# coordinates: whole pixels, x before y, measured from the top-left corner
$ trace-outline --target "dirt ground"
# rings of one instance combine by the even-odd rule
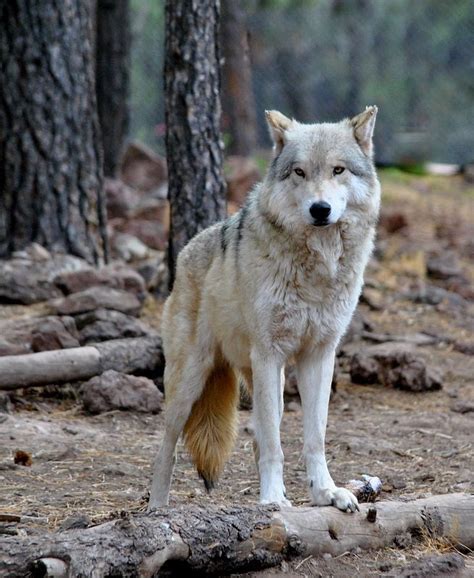
[[[360,308],[375,333],[403,334],[424,332],[439,338],[436,344],[416,347],[417,352],[443,374],[443,390],[417,394],[378,386],[351,385],[343,358],[336,391],[331,401],[327,440],[327,457],[335,482],[341,485],[366,473],[383,479],[382,499],[410,499],[436,494],[473,491],[474,374],[472,301],[461,306],[446,300],[437,305],[414,302],[408,295],[426,282],[426,263],[431,253],[452,252],[466,281],[459,286],[448,286],[451,281],[435,280],[429,282],[472,298],[474,231],[474,189],[465,185],[461,178],[417,177],[390,172],[383,175],[384,211],[395,220],[402,213],[406,225],[394,232],[390,222],[381,233],[375,258],[368,271],[367,298]],[[40,524],[22,526],[27,529],[57,529],[71,515],[86,514],[94,524],[108,519],[122,510],[144,510],[153,460],[160,443],[164,417],[115,411],[96,416],[85,415],[74,386],[17,391],[12,397],[13,411],[0,414],[0,512],[48,518]],[[180,445],[170,503],[255,503],[258,497],[258,482],[253,460],[250,411],[241,411],[239,441],[216,490],[208,496]],[[416,544],[403,549],[348,553],[336,559],[302,560],[265,572],[266,576],[280,574],[310,576],[395,576],[400,568],[426,554],[441,549],[441,544]],[[283,419],[282,438],[285,457],[285,480],[288,496],[294,506],[307,504],[304,465],[302,459],[301,410],[297,401],[290,399]],[[32,467],[14,465],[12,455],[18,449],[32,453]],[[150,302],[142,317],[153,325],[159,323],[160,306]],[[26,307],[0,306],[0,318],[27,314]],[[466,555],[467,568],[458,575],[474,575],[474,561]]]

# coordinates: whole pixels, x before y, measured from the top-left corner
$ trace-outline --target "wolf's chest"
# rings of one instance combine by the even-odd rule
[[[271,314],[271,338],[276,347],[288,355],[292,355],[302,347],[305,342],[320,342],[338,339],[345,330],[355,307],[362,284],[361,272],[351,268],[341,261],[327,261],[318,263],[309,271],[300,270],[295,274],[295,283],[287,283],[284,293],[279,293],[280,299],[273,303]]]

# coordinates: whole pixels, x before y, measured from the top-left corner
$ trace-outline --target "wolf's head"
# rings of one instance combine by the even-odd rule
[[[372,139],[377,111],[377,107],[371,106],[357,116],[337,123],[303,124],[290,119],[276,111],[266,111],[267,120],[274,143],[274,156],[262,190],[263,208],[273,220],[286,228],[293,229],[304,227],[323,227],[335,224],[353,209],[360,211],[367,207],[378,208],[378,199],[372,198],[378,195],[378,184],[373,159],[373,148]]]

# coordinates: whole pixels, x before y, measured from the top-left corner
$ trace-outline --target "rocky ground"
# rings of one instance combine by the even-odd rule
[[[471,492],[473,475],[474,345],[473,334],[474,189],[460,177],[417,177],[389,170],[382,174],[384,201],[378,241],[356,319],[339,352],[336,389],[330,405],[327,450],[331,470],[339,485],[366,473],[383,479],[381,499],[406,499],[456,491]],[[152,463],[164,429],[160,392],[161,370],[144,365],[132,370],[139,378],[111,372],[87,382],[12,390],[0,396],[0,515],[7,513],[38,518],[18,524],[0,522],[0,533],[32,532],[97,523],[126,511],[144,510]],[[151,246],[142,260],[116,264],[97,275],[78,262],[61,266],[41,282],[29,282],[24,274],[7,270],[0,279],[0,356],[72,348],[123,339],[156,338],[163,300],[150,294],[162,287],[151,264],[161,257]],[[399,544],[376,553],[352,552],[337,558],[299,560],[266,573],[315,576],[466,576],[474,574],[473,560],[464,553],[455,557],[449,544],[428,541]],[[258,496],[258,481],[253,461],[250,411],[241,409],[239,441],[216,490],[207,496],[186,454],[180,446],[171,503],[254,503]],[[295,506],[307,503],[302,456],[301,410],[290,373],[282,435],[286,463],[285,478],[288,496]],[[26,271],[49,268],[51,256],[34,247],[28,254],[17,256]],[[34,287],[38,295],[33,299],[15,299],[10,292],[13,278],[24,297]]]

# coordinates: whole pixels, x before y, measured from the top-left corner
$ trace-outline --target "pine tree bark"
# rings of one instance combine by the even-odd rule
[[[36,242],[51,250],[73,254],[96,263],[107,257],[105,206],[102,191],[102,157],[99,141],[91,42],[90,0],[37,1],[23,0],[2,0],[0,4],[0,143],[0,257],[7,257],[11,252]]]
[[[195,234],[224,217],[226,212],[225,187],[222,171],[223,149],[220,137],[220,63],[218,41],[219,11],[219,0],[203,0],[196,2],[189,0],[167,0],[165,11],[165,26],[166,32],[165,53],[166,144],[169,173],[170,228],[168,259],[171,287],[173,283],[175,266],[178,253]]]
[[[114,177],[116,173],[129,125],[129,102],[130,40],[130,13],[129,0],[97,0],[96,25],[97,34],[96,39],[96,85],[98,109],[104,154],[104,174],[109,177]]]
[[[231,139],[228,147],[229,153],[248,156],[255,151],[257,143],[256,118],[255,104],[252,85],[250,58],[249,53],[248,32],[246,27],[245,16],[241,3],[230,0],[222,0],[222,7],[221,45],[224,58],[224,63],[222,68],[223,80],[222,96],[224,117],[227,121]]]

